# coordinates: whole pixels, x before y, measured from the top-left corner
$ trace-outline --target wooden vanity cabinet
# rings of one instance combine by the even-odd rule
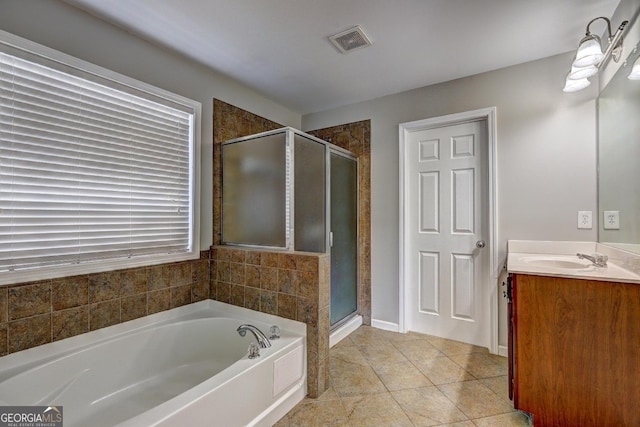
[[[509,368],[514,408],[533,414],[534,426],[550,426],[575,427],[640,426],[640,285],[587,280],[511,274],[509,278]]]

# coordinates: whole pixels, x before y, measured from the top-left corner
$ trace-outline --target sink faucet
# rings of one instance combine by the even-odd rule
[[[253,334],[261,348],[267,348],[271,347],[271,343],[264,333],[260,331],[257,327],[249,324],[243,324],[237,328],[237,332],[238,332],[240,336],[244,337],[247,331],[249,331]]]
[[[607,267],[608,256],[596,253],[595,252],[592,256],[580,253],[575,254],[577,255],[579,259],[586,259],[592,262],[595,266],[600,267]]]

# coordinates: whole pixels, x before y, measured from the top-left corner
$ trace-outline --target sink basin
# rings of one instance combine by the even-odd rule
[[[576,257],[570,256],[539,256],[534,257],[525,257],[520,260],[533,266],[560,269],[583,270],[594,266],[589,260],[581,260]]]

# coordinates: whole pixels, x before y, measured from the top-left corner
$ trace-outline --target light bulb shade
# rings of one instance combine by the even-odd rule
[[[576,58],[573,63],[573,66],[578,68],[596,65],[601,62],[604,57],[601,46],[600,39],[597,35],[590,34],[581,40],[576,54]]]
[[[633,80],[640,80],[640,57],[635,61],[630,74],[629,73],[628,79]]]
[[[588,78],[594,75],[598,72],[598,68],[594,65],[584,67],[578,67],[572,66],[571,70],[568,76],[569,79],[575,80],[579,80],[583,79]]]
[[[563,89],[564,92],[575,92],[583,89],[589,86],[591,83],[588,79],[584,78],[579,80],[567,78],[566,81],[565,85]]]

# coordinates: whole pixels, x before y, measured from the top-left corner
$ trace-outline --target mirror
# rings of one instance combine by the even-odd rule
[[[598,97],[598,235],[599,242],[634,252],[640,253],[640,80],[631,80],[627,78],[635,61],[640,54],[640,50],[636,47]]]

